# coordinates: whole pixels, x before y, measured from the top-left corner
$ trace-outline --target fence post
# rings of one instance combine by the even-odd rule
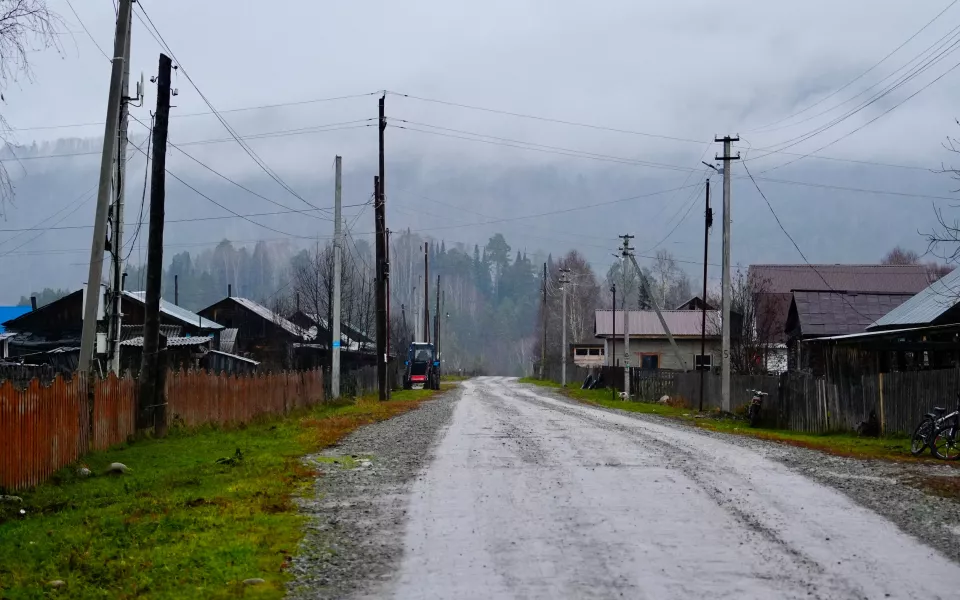
[[[880,411],[880,425],[881,435],[885,435],[885,414],[884,407],[883,384],[883,373],[879,373],[878,376],[879,405]]]

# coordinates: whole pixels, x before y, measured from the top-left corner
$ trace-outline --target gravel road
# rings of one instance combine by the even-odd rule
[[[371,467],[343,469],[329,463],[318,483],[320,499],[303,503],[314,524],[295,567],[297,597],[474,598],[960,598],[960,506],[955,502],[932,498],[898,482],[898,467],[825,456],[819,452],[698,430],[654,417],[595,408],[559,399],[544,390],[499,377],[469,380],[461,388],[402,417],[361,430],[335,452],[373,457]]]

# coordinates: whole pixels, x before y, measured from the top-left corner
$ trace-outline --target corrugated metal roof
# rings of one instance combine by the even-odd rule
[[[161,299],[160,306],[160,312],[187,325],[203,329],[220,330],[225,327],[188,310]],[[124,291],[124,296],[132,299],[142,304],[145,303],[145,291]]]
[[[899,306],[880,318],[872,325],[868,329],[887,327],[913,325],[929,325],[960,301],[960,269],[957,269],[933,283]]]
[[[297,337],[305,338],[308,332],[288,320],[256,302],[242,297],[231,296],[229,299],[235,302],[253,312],[262,318],[276,324],[289,333]]]
[[[257,361],[249,358],[226,352],[215,350],[210,350],[210,354],[221,355],[233,359],[251,364],[256,366],[261,363]]]
[[[702,315],[701,311],[682,310],[663,310],[662,314],[673,336],[701,336]],[[655,311],[649,311],[629,311],[629,331],[631,337],[667,337]],[[613,310],[596,310],[595,315],[595,336],[623,335],[624,327],[623,311],[616,310],[616,332],[613,332]],[[719,313],[715,311],[707,311],[707,335],[712,337],[718,335],[711,332],[714,327],[719,328]]]
[[[788,293],[794,290],[838,291],[851,292],[906,293],[915,294],[928,286],[932,280],[925,265],[836,264],[810,265],[805,264],[785,265],[769,264],[749,265],[748,276],[760,278],[767,294]]]
[[[31,311],[33,309],[29,306],[0,306],[0,334],[4,333],[4,328],[2,324],[7,321],[9,321],[21,316]]]
[[[196,336],[192,337],[167,337],[167,347],[176,347],[200,345],[206,344],[212,341],[212,337]],[[121,342],[121,346],[138,347],[143,347],[143,337],[139,336]]]
[[[220,351],[225,354],[230,354],[234,351],[238,333],[238,328],[225,328],[220,335]]]
[[[927,326],[908,328],[871,331],[858,333],[816,338],[808,340],[803,340],[803,343],[808,344],[828,342],[833,342],[854,341],[862,339],[873,339],[887,337],[901,337],[913,334],[953,330],[959,328],[960,324],[944,324],[946,325]]]
[[[877,319],[885,315],[911,298],[909,294],[846,293],[818,291],[794,291],[793,298],[802,336],[851,334],[862,332]],[[787,327],[792,329],[796,324],[788,320]]]

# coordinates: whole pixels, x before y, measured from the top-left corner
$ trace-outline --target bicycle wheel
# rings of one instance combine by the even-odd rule
[[[957,436],[957,426],[951,425],[939,429],[935,434],[932,445],[932,452],[939,458],[945,460],[957,460],[960,456],[960,441]]]
[[[933,421],[929,418],[925,418],[917,427],[911,439],[911,451],[912,455],[917,456],[923,453],[928,444],[928,440],[933,432]]]

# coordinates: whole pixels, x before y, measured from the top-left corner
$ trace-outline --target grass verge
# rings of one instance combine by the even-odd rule
[[[743,419],[721,416],[717,413],[700,413],[689,408],[669,406],[650,402],[622,401],[614,397],[610,390],[583,390],[578,387],[563,387],[554,382],[526,378],[520,381],[556,389],[568,397],[587,403],[620,410],[670,417],[697,427],[725,433],[753,437],[822,451],[835,455],[863,459],[873,459],[895,461],[933,461],[960,467],[960,462],[948,462],[938,461],[927,453],[919,457],[911,456],[908,439],[904,436],[889,436],[881,438],[862,437],[849,433],[814,434],[760,427],[751,429]]]
[[[426,390],[397,391],[385,404],[368,397],[346,405],[317,407],[299,415],[230,429],[207,428],[175,432],[163,440],[144,440],[87,456],[83,462],[96,475],[81,479],[73,467],[58,472],[51,481],[22,494],[24,515],[19,515],[20,505],[0,516],[0,598],[14,600],[55,596],[66,598],[281,598],[285,595],[286,566],[301,540],[304,522],[291,498],[308,487],[317,473],[303,466],[299,457],[333,444],[360,426],[384,420],[413,409],[437,392]],[[127,475],[98,475],[112,462],[122,462],[131,470]],[[48,584],[55,579],[66,583],[56,591]],[[245,586],[242,581],[257,578],[264,582]]]

